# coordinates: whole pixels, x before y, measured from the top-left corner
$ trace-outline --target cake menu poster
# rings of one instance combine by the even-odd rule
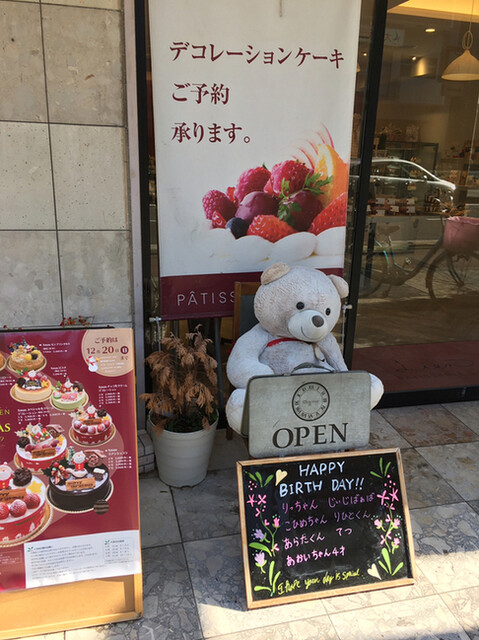
[[[141,573],[139,530],[133,335],[130,329],[109,329],[0,333],[0,591]]]
[[[152,63],[152,85],[155,131],[157,200],[158,206],[162,315],[165,319],[232,316],[234,281],[258,279],[259,273],[276,261],[309,266],[341,275],[344,261],[346,212],[359,32],[360,0],[152,0],[149,5]]]

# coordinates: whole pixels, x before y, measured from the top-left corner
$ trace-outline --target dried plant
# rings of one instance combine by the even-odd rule
[[[154,386],[154,392],[142,394],[139,399],[145,401],[158,430],[166,429],[170,431],[183,432],[196,431],[209,428],[217,416],[216,396],[217,388],[216,360],[207,353],[207,346],[213,341],[201,335],[199,324],[193,332],[187,333],[184,340],[172,334],[160,340],[161,350],[151,354],[146,358]]]

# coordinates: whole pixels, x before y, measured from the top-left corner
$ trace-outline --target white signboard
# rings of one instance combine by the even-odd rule
[[[361,0],[149,0],[160,246],[160,273],[162,289],[162,314],[165,318],[231,315],[233,284],[240,274],[257,274],[276,261],[307,265],[340,274],[343,264],[348,177]]]
[[[242,433],[249,436],[248,447],[251,456],[255,458],[272,456],[276,457],[333,452],[368,446],[370,433],[370,378],[368,373],[361,371],[347,372],[299,374],[288,376],[260,376],[250,379],[247,388],[245,407],[243,412]]]

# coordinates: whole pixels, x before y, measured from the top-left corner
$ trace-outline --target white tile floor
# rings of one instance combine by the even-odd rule
[[[219,430],[207,478],[197,487],[170,490],[153,473],[140,478],[144,587],[144,615],[141,620],[42,636],[51,640],[165,640],[379,640],[479,640],[479,401],[457,404],[385,409],[373,412],[371,423],[371,448],[401,447],[412,524],[418,577],[415,585],[247,611],[245,600],[235,470],[235,460],[248,458],[242,439],[225,440],[225,430]]]

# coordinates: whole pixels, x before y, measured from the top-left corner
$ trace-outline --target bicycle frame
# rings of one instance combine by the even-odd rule
[[[413,267],[408,267],[408,257],[405,266],[398,264],[391,237],[392,233],[401,227],[390,227],[385,231],[376,228],[378,221],[371,221],[366,254],[365,267],[362,273],[362,288],[361,295],[368,296],[375,293],[382,285],[386,285],[386,290],[381,292],[381,297],[388,295],[391,286],[399,286],[411,279],[426,267],[425,285],[431,299],[441,305],[445,304],[450,305],[451,300],[459,296],[470,296],[471,292],[479,292],[479,253],[474,252],[456,253],[444,247],[444,230],[440,237],[426,253]]]
[[[386,267],[385,271],[381,275],[381,282],[385,284],[399,286],[416,275],[429,261],[432,257],[443,245],[443,237],[442,235],[430,249],[424,257],[420,259],[412,269],[399,265],[396,261],[395,253],[393,248],[391,236],[387,234],[387,239],[386,243],[376,239],[376,223],[372,222],[370,231],[366,256],[365,276],[371,278],[373,273],[372,266],[373,256],[378,253],[382,254],[384,258]],[[380,247],[381,251],[375,251],[376,247]]]

